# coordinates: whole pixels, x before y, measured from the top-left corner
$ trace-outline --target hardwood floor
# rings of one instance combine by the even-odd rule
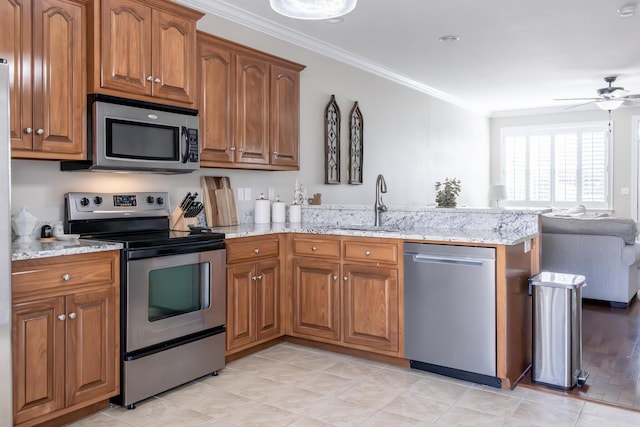
[[[637,296],[626,309],[612,308],[607,304],[583,301],[583,323],[582,327],[583,343],[583,367],[591,374],[583,387],[578,387],[568,392],[556,391],[560,394],[568,394],[591,400],[613,404],[640,410],[640,303]],[[551,391],[546,387],[530,383],[530,379],[526,379],[522,384],[528,387]]]

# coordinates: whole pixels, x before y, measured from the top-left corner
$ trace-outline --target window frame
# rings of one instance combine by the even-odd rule
[[[565,202],[555,202],[554,197],[555,192],[553,174],[551,178],[551,200],[538,202],[529,200],[519,201],[506,199],[501,201],[500,205],[504,207],[535,208],[547,207],[558,208],[569,208],[581,204],[591,211],[611,211],[613,202],[613,164],[613,121],[599,121],[558,123],[551,123],[535,125],[506,127],[500,128],[500,182],[506,182],[506,155],[507,149],[505,141],[507,137],[526,137],[528,143],[530,136],[535,135],[556,134],[566,130],[595,131],[604,131],[605,139],[605,202],[585,202],[580,200]]]

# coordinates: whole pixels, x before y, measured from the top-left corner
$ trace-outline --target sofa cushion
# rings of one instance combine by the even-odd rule
[[[617,236],[623,239],[627,245],[631,245],[635,243],[637,233],[636,222],[629,218],[604,217],[596,218],[582,218],[549,216],[543,213],[541,223],[543,233],[566,234],[605,235]]]

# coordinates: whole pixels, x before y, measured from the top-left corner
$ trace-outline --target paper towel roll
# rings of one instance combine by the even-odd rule
[[[271,212],[270,201],[267,199],[255,199],[254,218],[254,223],[259,224],[267,224],[271,222],[271,218],[270,216]]]
[[[271,221],[274,223],[284,223],[286,220],[286,203],[279,201],[274,201],[272,204],[272,210]]]
[[[300,223],[301,221],[301,205],[295,204],[289,206],[289,222],[294,223]]]

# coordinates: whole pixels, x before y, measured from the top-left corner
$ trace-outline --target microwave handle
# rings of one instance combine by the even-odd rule
[[[185,165],[188,161],[189,157],[189,150],[188,133],[188,129],[186,126],[182,126],[181,133],[181,142],[183,145],[181,162]]]

